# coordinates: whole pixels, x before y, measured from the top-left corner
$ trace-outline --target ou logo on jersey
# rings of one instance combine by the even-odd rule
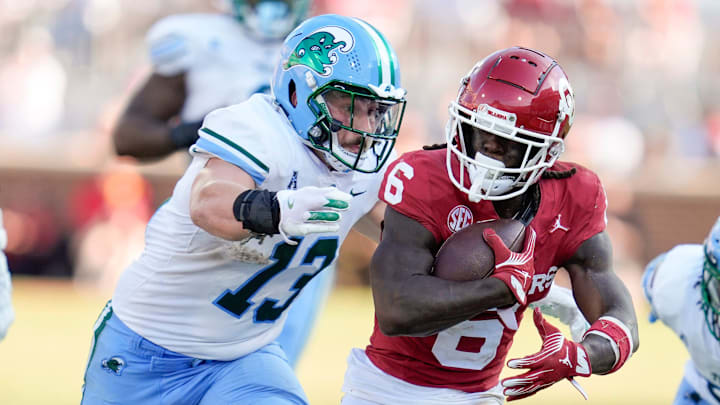
[[[458,205],[451,210],[448,216],[447,223],[448,228],[453,232],[456,232],[460,230],[473,223],[473,215],[470,209],[463,205]]]

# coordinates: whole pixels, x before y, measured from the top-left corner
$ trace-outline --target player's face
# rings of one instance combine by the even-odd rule
[[[468,124],[462,124],[462,129],[465,141],[465,146],[469,156],[474,157],[477,152],[504,163],[505,167],[510,168],[519,168],[522,162],[526,151],[527,146],[523,144],[501,137],[480,129]]]
[[[382,105],[376,100],[356,95],[353,97],[349,94],[337,91],[330,91],[324,95],[329,111],[333,119],[337,121],[342,125],[360,131],[371,134],[376,133],[378,128],[378,124],[387,108]],[[338,139],[340,144],[346,151],[356,154],[360,153],[362,138],[360,134],[344,129],[340,128],[337,132]],[[363,147],[363,152],[371,146],[372,142],[368,139]]]

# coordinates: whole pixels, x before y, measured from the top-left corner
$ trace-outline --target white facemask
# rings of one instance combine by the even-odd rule
[[[472,164],[467,164],[467,168],[471,184],[469,191],[469,200],[472,202],[478,202],[482,200],[481,196],[486,195],[499,195],[507,193],[512,189],[515,182],[515,178],[503,173],[502,169],[506,167],[503,162],[489,157],[477,152],[474,158],[477,162],[490,167],[484,167]]]

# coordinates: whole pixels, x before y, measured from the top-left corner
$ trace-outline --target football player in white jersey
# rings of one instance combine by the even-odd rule
[[[280,346],[275,341],[287,317],[287,311],[303,288],[333,260],[350,228],[363,217],[378,225],[383,209],[376,197],[397,136],[405,106],[405,90],[400,87],[400,73],[396,55],[382,34],[362,20],[327,14],[307,20],[287,36],[271,86],[273,96],[257,94],[245,102],[211,112],[204,120],[199,139],[190,149],[193,159],[167,203],[160,207],[147,226],[145,252],[122,274],[113,297],[96,322],[85,378],[82,404],[130,403],[197,404],[307,404],[307,399]]]
[[[3,225],[3,219],[2,210],[0,210],[0,340],[2,340],[6,335],[10,326],[14,319],[14,312],[11,299],[11,292],[12,288],[10,275],[6,258],[3,251],[7,244],[7,235]]]
[[[185,150],[198,139],[198,131],[206,114],[215,109],[244,101],[256,93],[269,93],[271,79],[284,37],[306,16],[311,0],[227,0],[223,3],[232,8],[232,14],[191,14],[170,16],[157,22],[148,33],[147,40],[153,72],[134,96],[115,128],[113,135],[117,154],[132,156],[144,161],[163,157],[181,149]],[[312,286],[306,288],[289,313],[287,322],[278,340],[285,351],[291,364],[295,365],[309,336],[316,317],[333,283],[333,270],[320,275]]]
[[[720,218],[718,218],[711,230],[704,244],[687,244],[679,245],[653,259],[647,266],[643,279],[644,292],[651,305],[650,321],[654,322],[659,319],[674,331],[685,345],[690,355],[685,367],[684,375],[672,404],[677,405],[720,405]]]

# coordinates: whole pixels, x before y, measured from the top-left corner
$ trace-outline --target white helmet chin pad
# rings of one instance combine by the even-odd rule
[[[338,137],[338,132],[332,132],[332,151],[344,160],[351,163],[355,161],[357,157],[357,154],[351,152],[342,147]],[[349,166],[341,161],[328,151],[323,151],[326,163],[334,170],[342,172],[347,172],[351,170]],[[358,161],[358,167],[363,167],[366,159],[369,146],[372,142],[370,140],[366,140],[366,144]],[[326,141],[323,146],[330,149],[330,141]]]
[[[513,187],[516,179],[511,176],[505,175],[501,169],[505,169],[504,163],[498,160],[489,157],[477,152],[474,158],[475,161],[485,166],[480,166],[472,164],[467,165],[468,174],[471,184],[469,191],[469,200],[472,202],[478,202],[482,200],[482,196],[493,196],[502,195],[509,192]],[[499,170],[492,170],[496,168]]]

